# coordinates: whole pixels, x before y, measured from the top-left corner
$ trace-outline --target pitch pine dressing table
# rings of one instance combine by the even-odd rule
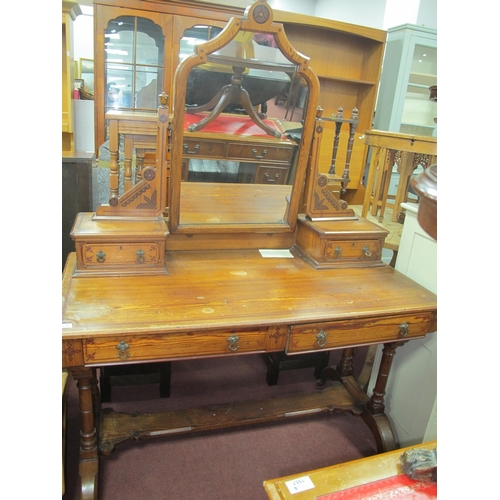
[[[265,0],[256,0],[241,18],[233,18],[217,37],[202,44],[177,68],[172,111],[162,99],[157,116],[156,164],[145,167],[134,185],[121,194],[111,185],[109,204],[101,205],[94,214],[79,214],[72,232],[76,251],[69,256],[63,275],[62,360],[78,383],[81,419],[80,477],[82,498],[97,498],[100,455],[110,453],[123,441],[178,434],[343,411],[362,417],[373,433],[379,453],[397,448],[384,405],[385,386],[396,349],[410,340],[436,330],[436,296],[381,261],[381,251],[386,232],[353,213],[344,201],[328,191],[328,179],[318,171],[316,148],[322,132],[316,113],[319,83],[306,58],[294,50]],[[297,146],[294,176],[284,184],[191,182],[182,176],[183,146],[191,131],[185,130],[185,84],[190,70],[206,62],[207,57],[241,33],[272,33],[278,47],[308,86],[308,100],[300,142]],[[340,365],[324,369],[321,378],[334,380],[332,385],[308,394],[150,414],[129,415],[101,409],[95,368],[112,365],[229,356],[257,353],[284,352],[288,355],[344,349]],[[352,377],[352,359],[355,346],[384,344],[383,356],[373,394],[369,397]]]

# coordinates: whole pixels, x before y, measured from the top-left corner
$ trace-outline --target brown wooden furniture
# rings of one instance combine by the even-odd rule
[[[110,202],[99,206],[95,214],[80,214],[72,232],[77,251],[69,257],[63,276],[62,361],[78,382],[80,398],[82,498],[96,498],[100,454],[109,454],[120,442],[300,417],[327,412],[344,411],[362,417],[372,431],[380,452],[396,448],[388,417],[384,413],[384,393],[395,349],[412,339],[422,337],[436,329],[436,296],[381,262],[380,251],[386,231],[359,217],[323,183],[317,145],[320,141],[316,115],[319,84],[306,56],[298,53],[290,43],[281,24],[273,21],[273,12],[265,0],[257,0],[241,18],[233,18],[219,36],[195,47],[195,52],[181,63],[176,73],[172,116],[164,103],[158,107],[156,162],[143,168],[140,179],[122,194],[117,192],[117,177],[112,178]],[[191,70],[206,62],[208,56],[242,32],[273,34],[278,47],[296,67],[296,71],[308,85],[308,103],[292,178],[289,184],[224,183],[183,181],[184,143],[190,132],[185,130],[186,83]],[[321,391],[263,401],[240,401],[227,404],[152,414],[127,415],[101,409],[95,368],[102,367],[209,357],[275,353],[295,355],[326,353],[334,349],[344,349],[339,366],[324,368],[320,377],[333,383]],[[352,376],[352,357],[355,346],[384,344],[383,356],[373,394],[369,396]],[[244,147],[257,147],[257,138],[245,137]],[[325,206],[314,204],[315,193],[325,196]],[[168,199],[168,218],[164,215]]]
[[[302,473],[264,481],[264,488],[270,500],[313,500],[322,495],[345,490],[350,488],[402,474],[401,456],[405,451],[413,449],[421,449],[432,450],[437,447],[437,442],[433,441],[361,459],[356,460]],[[291,493],[285,482],[307,479],[314,483],[314,488],[308,490]]]
[[[88,491],[91,499],[98,470],[99,452],[110,452],[116,444],[127,440],[269,421],[338,410],[362,416],[374,433],[379,451],[388,451],[396,446],[384,408],[384,393],[391,362],[397,347],[436,329],[436,297],[390,267],[315,270],[299,257],[292,259],[265,259],[256,251],[228,251],[184,251],[167,253],[170,274],[166,276],[123,276],[117,278],[74,276],[75,256],[70,257],[63,278],[63,365],[70,369],[79,386],[82,424],[81,469],[84,493]],[[239,402],[223,408],[202,408],[180,413],[134,416],[100,412],[94,370],[102,365],[283,351],[289,354],[331,350],[345,347],[342,364],[329,373],[337,383],[322,392],[278,401]],[[384,343],[384,355],[374,395],[369,399],[352,377],[350,359],[353,345]]]
[[[412,186],[419,196],[418,220],[423,229],[433,238],[437,240],[437,165],[431,165],[422,173],[412,180]]]
[[[437,138],[374,130],[365,131],[365,143],[372,149],[372,154],[368,174],[362,216],[365,217],[369,211],[374,216],[379,216],[379,220],[383,221],[386,205],[393,208],[392,220],[396,222],[401,211],[401,203],[406,202],[408,189],[414,171],[420,163],[426,167],[436,162],[437,150]],[[397,164],[400,177],[397,192],[392,202],[388,194],[390,180],[393,168]]]
[[[309,56],[311,65],[317,74],[321,85],[318,103],[323,107],[325,116],[336,114],[340,105],[346,110],[358,108],[360,119],[358,130],[363,131],[371,128],[386,39],[386,31],[321,18],[274,10],[274,21],[282,23],[292,45],[300,52]],[[95,109],[96,151],[106,141],[106,84],[112,80],[113,74],[106,74],[105,32],[111,22],[127,15],[140,20],[149,20],[159,27],[165,39],[161,47],[163,72],[160,74],[155,96],[163,91],[172,97],[175,70],[179,64],[180,43],[185,30],[197,25],[213,26],[223,28],[231,16],[241,16],[243,9],[204,3],[188,0],[172,0],[165,2],[146,0],[95,0],[94,5],[95,33]],[[366,161],[366,150],[361,134],[355,134],[350,169],[350,181],[347,194],[352,197],[362,186],[361,182]],[[327,173],[333,145],[335,130],[333,123],[326,125],[321,155]],[[348,131],[343,129],[339,157],[345,157]],[[154,100],[149,108],[153,113],[157,105]],[[133,74],[132,68],[128,73]]]
[[[88,212],[92,210],[92,172],[94,157],[93,153],[77,153],[72,156],[62,156],[62,264],[61,271],[63,270],[69,253],[74,251],[74,243],[70,236],[71,229],[78,213],[83,212]]]

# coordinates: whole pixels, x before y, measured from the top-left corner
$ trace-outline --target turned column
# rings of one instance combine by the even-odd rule
[[[384,402],[384,398],[389,374],[395,353],[397,347],[404,345],[407,341],[403,342],[396,342],[384,344],[384,347],[382,353],[382,358],[377,378],[370,401],[366,405],[369,411],[374,415],[384,413],[385,407]]]
[[[97,382],[95,375],[95,370],[88,368],[70,368],[73,377],[77,382],[79,393],[80,421],[80,465],[81,489],[81,499],[84,500],[97,498],[98,466],[98,445],[96,424],[97,418],[97,409],[95,403],[98,399]]]

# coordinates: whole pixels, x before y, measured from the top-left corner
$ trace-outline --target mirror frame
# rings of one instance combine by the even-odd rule
[[[257,0],[246,9],[242,18],[233,17],[218,36],[202,44],[195,46],[195,52],[184,60],[178,67],[175,74],[173,90],[171,163],[169,189],[169,229],[171,233],[190,233],[265,232],[287,232],[295,230],[314,131],[316,110],[319,93],[319,80],[309,65],[309,58],[296,51],[289,42],[282,24],[273,22],[272,10],[267,4],[266,0]],[[308,98],[297,162],[297,166],[287,213],[283,222],[270,223],[208,224],[180,224],[180,213],[184,125],[187,77],[192,69],[207,62],[208,55],[227,45],[241,31],[273,34],[277,44],[283,55],[297,67],[297,73],[303,77],[308,86]],[[269,15],[262,16],[262,12]]]

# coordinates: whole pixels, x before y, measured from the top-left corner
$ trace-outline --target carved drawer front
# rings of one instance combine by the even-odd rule
[[[387,318],[374,318],[323,323],[317,323],[304,326],[292,326],[288,345],[285,352],[292,353],[334,349],[340,347],[362,345],[385,342],[404,340],[417,337],[421,337],[428,333],[431,323],[431,313],[423,313],[424,314],[394,316]]]
[[[202,141],[198,139],[188,139],[184,138],[183,147],[183,156],[186,157],[196,156],[194,157],[224,158],[225,150],[225,142],[209,141]]]
[[[227,158],[235,159],[260,161],[290,163],[293,155],[293,146],[289,145],[283,146],[271,146],[256,144],[247,144],[229,143],[228,145]]]
[[[270,183],[273,184],[285,184],[287,179],[288,171],[288,167],[270,166],[259,166],[256,173],[255,179],[255,183],[262,184]]]
[[[159,336],[116,337],[104,339],[88,339],[85,343],[85,364],[102,363],[110,363],[123,361],[134,362],[145,360],[183,358],[212,355],[218,355],[265,351],[267,327],[255,330],[234,332],[229,330],[224,331],[197,333],[181,333]]]
[[[85,267],[94,267],[114,265],[134,265],[147,266],[152,265],[156,266],[164,260],[164,245],[152,242],[135,243],[130,244],[118,243],[103,243],[81,244],[81,254],[82,262]]]
[[[321,257],[327,260],[333,260],[337,259],[342,260],[380,260],[381,256],[382,246],[380,240],[367,239],[367,240],[336,241],[334,240],[322,240]]]

